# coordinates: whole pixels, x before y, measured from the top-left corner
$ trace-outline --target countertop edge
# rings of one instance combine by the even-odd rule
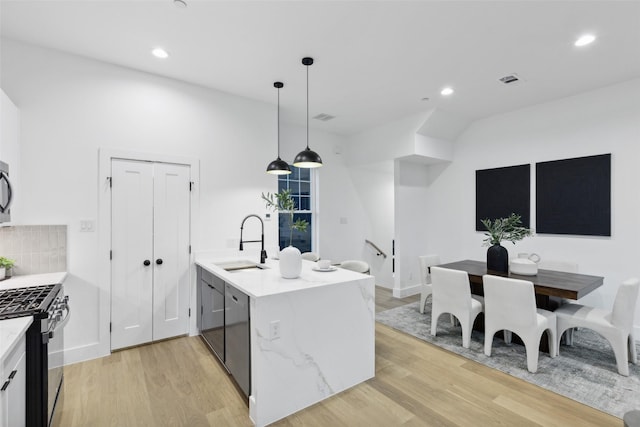
[[[10,340],[8,345],[4,342],[1,343],[0,348],[0,363],[4,363],[7,356],[11,353],[18,343],[21,338],[22,338],[33,321],[33,316],[25,316],[27,317],[22,317],[3,320],[0,321],[0,329],[9,329],[9,332],[0,331],[0,336],[6,339],[8,336]]]
[[[248,277],[236,272],[229,272],[220,267],[216,266],[215,263],[235,260],[235,258],[229,259],[224,258],[216,259],[196,259],[195,265],[203,268],[253,298],[263,298],[310,290],[326,286],[332,286],[354,281],[369,279],[373,281],[376,279],[372,276],[341,269],[340,273],[334,276],[323,276],[331,273],[324,272],[316,273],[311,270],[315,263],[309,261],[303,260],[303,266],[301,276],[295,279],[283,279],[279,274],[279,270],[278,261],[267,259],[265,266],[268,267],[268,271],[264,271],[263,281],[272,281],[275,289],[266,290],[263,292],[256,292],[246,286],[239,280]],[[287,285],[295,285],[289,289],[282,288]],[[309,278],[313,279],[318,276],[320,280],[309,280]]]

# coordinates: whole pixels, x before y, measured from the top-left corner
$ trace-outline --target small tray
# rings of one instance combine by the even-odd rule
[[[317,267],[313,267],[312,270],[320,272],[327,272],[336,271],[338,267],[332,266],[327,269],[322,269]]]

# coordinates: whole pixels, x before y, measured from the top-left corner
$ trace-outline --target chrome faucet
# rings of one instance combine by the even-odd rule
[[[250,214],[245,217],[242,221],[241,226],[241,231],[239,249],[241,251],[243,251],[243,243],[254,243],[261,242],[261,248],[260,263],[263,264],[266,262],[267,254],[264,248],[264,223],[261,217],[255,214]],[[261,223],[262,229],[261,240],[251,240],[243,241],[242,234],[243,236],[243,229],[245,221],[251,217],[256,217]]]

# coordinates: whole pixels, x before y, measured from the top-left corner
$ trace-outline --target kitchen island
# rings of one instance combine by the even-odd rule
[[[249,400],[249,416],[256,426],[265,426],[375,376],[375,292],[374,277],[338,268],[329,272],[314,271],[315,263],[304,261],[300,277],[296,279],[285,279],[280,276],[278,261],[268,259],[263,269],[244,269],[228,271],[217,265],[229,260],[198,259],[195,263],[249,296],[250,319],[251,385]]]

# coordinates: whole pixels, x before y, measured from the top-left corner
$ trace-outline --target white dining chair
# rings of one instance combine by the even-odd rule
[[[577,263],[568,261],[560,260],[542,260],[538,263],[538,267],[542,269],[558,271],[570,273],[579,273],[579,268]],[[573,345],[573,328],[568,330],[564,335],[564,343],[568,345]],[[572,303],[572,300],[562,298],[562,304]]]
[[[490,356],[495,333],[501,330],[508,330],[518,335],[525,345],[528,372],[534,373],[537,371],[540,341],[544,331],[548,332],[549,348],[549,354],[553,358],[557,355],[556,326],[556,317],[554,313],[546,310],[536,308],[534,287],[533,282],[490,275],[483,275],[483,282],[485,313],[485,335],[484,352],[486,356]]]
[[[636,308],[640,284],[638,278],[632,278],[623,282],[618,289],[611,311],[596,308],[573,303],[563,305],[555,311],[557,318],[557,337],[562,337],[563,333],[571,328],[579,327],[591,329],[607,339],[613,349],[619,374],[625,376],[629,376],[629,370],[628,363],[638,364],[637,355],[635,344],[633,321]]]
[[[370,270],[368,263],[358,260],[348,260],[340,262],[340,266],[341,268],[365,274],[368,274]]]
[[[421,293],[419,311],[423,315],[426,302],[427,297],[432,294],[431,277],[430,268],[435,265],[440,264],[440,259],[438,255],[424,255],[418,257],[419,261],[420,276],[421,282]]]
[[[440,314],[449,313],[457,318],[462,330],[462,344],[464,348],[469,348],[470,344],[471,331],[476,318],[483,310],[483,297],[471,294],[468,273],[463,271],[449,269],[438,267],[431,267],[432,293],[431,335],[436,337],[437,324]]]
[[[300,255],[303,260],[307,260],[315,262],[319,260],[320,259],[319,255],[313,252],[304,252]]]

